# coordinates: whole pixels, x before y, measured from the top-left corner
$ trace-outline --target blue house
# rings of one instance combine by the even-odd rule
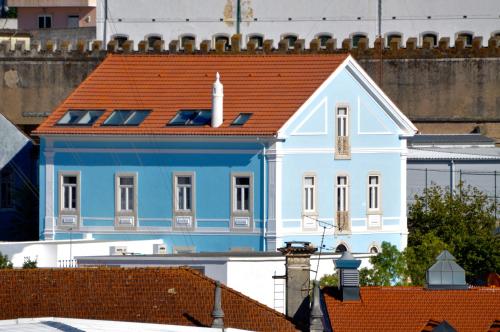
[[[19,241],[36,240],[38,232],[38,195],[37,170],[38,149],[31,139],[22,132],[4,116],[0,113],[0,241]]]
[[[240,250],[273,251],[289,240],[309,241],[318,246],[322,243],[327,250],[377,251],[382,241],[388,241],[404,249],[407,239],[406,208],[406,140],[417,130],[349,55],[110,55],[51,115],[35,132],[41,139],[40,184],[40,239],[84,238],[89,233],[94,239],[125,240],[162,238],[169,252],[194,252]]]

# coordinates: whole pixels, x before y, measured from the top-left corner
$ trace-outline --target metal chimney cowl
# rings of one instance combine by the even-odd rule
[[[345,251],[339,259],[335,261],[335,265],[338,272],[339,278],[339,289],[341,292],[342,297],[342,301],[360,301],[360,294],[359,273],[358,269],[362,261],[354,258],[350,252]]]

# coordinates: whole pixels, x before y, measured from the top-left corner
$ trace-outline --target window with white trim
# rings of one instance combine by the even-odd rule
[[[368,210],[371,211],[379,211],[380,209],[380,176],[378,175],[369,175],[368,180]]]
[[[336,108],[336,139],[335,143],[336,149],[336,157],[339,158],[346,158],[346,159],[350,157],[349,129],[349,108],[346,106],[340,106]]]
[[[357,48],[359,43],[362,38],[367,38],[367,35],[363,33],[358,33],[351,35],[352,46],[353,48]]]
[[[338,176],[337,179],[337,211],[340,212],[346,212],[349,210],[348,207],[348,177],[346,176]]]
[[[135,205],[135,180],[134,176],[118,176],[118,210],[121,211],[131,212],[134,211]]]
[[[77,210],[78,194],[78,179],[76,175],[61,175],[61,211],[73,211]]]
[[[193,179],[191,175],[177,175],[175,177],[176,195],[176,211],[192,211],[192,205],[193,199],[192,201],[193,187]]]
[[[303,180],[303,189],[304,187],[303,195],[304,203],[303,201],[304,212],[314,212],[315,210],[315,203],[316,205],[315,196],[315,177],[313,176],[305,176]]]
[[[191,43],[193,44],[193,48],[195,48],[196,43],[196,39],[194,35],[185,35],[181,37],[180,42],[181,49],[185,49],[185,48],[187,45],[187,43]]]
[[[251,180],[250,176],[234,176],[233,179],[233,211],[238,212],[249,212],[250,210],[251,185]]]
[[[38,28],[42,29],[47,28],[51,28],[52,24],[52,16],[50,15],[41,15],[39,16],[38,17]]]

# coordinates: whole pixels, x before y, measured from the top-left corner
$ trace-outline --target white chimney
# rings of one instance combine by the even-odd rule
[[[216,80],[213,85],[212,106],[212,117],[211,126],[215,128],[220,126],[223,121],[223,86],[220,81],[220,76],[218,72],[216,74]]]

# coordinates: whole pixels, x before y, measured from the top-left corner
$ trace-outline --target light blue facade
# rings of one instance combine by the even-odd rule
[[[96,239],[122,240],[163,239],[169,252],[192,250],[198,252],[240,250],[274,250],[288,240],[308,240],[318,246],[323,242],[326,249],[333,250],[341,243],[354,252],[366,252],[387,240],[401,248],[406,245],[406,135],[412,135],[414,127],[371,82],[352,59],[348,60],[322,85],[273,138],[257,137],[179,137],[45,136],[41,138],[40,185],[40,239],[84,238],[89,233]],[[174,182],[175,174],[191,174],[193,178],[193,218],[189,226],[183,226],[174,209],[176,190]],[[117,177],[121,174],[135,177],[136,203],[132,224],[123,226],[117,213]],[[251,195],[248,225],[239,225],[234,211],[234,176],[250,176]],[[76,218],[64,223],[61,213],[61,175],[70,174],[78,177]],[[349,157],[339,158],[336,154],[336,113],[339,106],[348,108],[348,122]],[[342,230],[337,229],[336,182],[339,175],[348,177],[348,225]],[[371,174],[379,178],[379,208],[374,220],[367,212],[368,178]],[[304,177],[314,177],[314,213],[304,213]]]

